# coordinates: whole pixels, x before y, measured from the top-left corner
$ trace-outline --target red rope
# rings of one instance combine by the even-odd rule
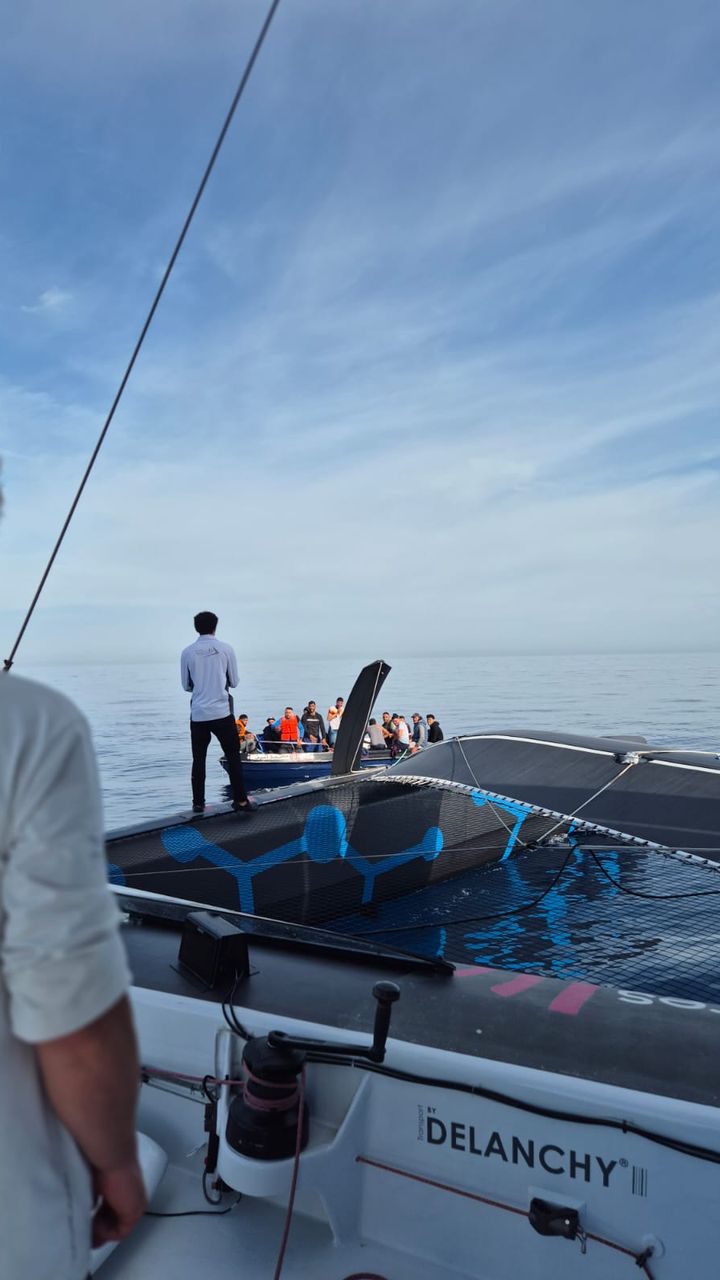
[[[444,1190],[465,1198],[527,1218],[526,1211],[465,1190],[441,1183],[421,1175],[404,1171],[363,1156],[357,1156],[355,1161],[435,1188]]]
[[[291,1226],[298,1178],[302,1140],[303,1126],[305,1079],[304,1068],[300,1075],[298,1085],[298,1119],[293,1169],[284,1228],[274,1273],[273,1280],[280,1280],[286,1250]]]
[[[598,1236],[590,1232],[586,1232],[586,1238],[631,1257],[636,1264],[649,1280],[653,1280],[652,1274],[646,1261],[643,1254],[639,1254],[634,1251],[607,1239]]]
[[[438,1189],[526,1218],[527,1212],[514,1206],[485,1197],[432,1179],[391,1166],[364,1156],[356,1156],[356,1162]],[[639,1254],[633,1250],[589,1232],[585,1236],[591,1240],[630,1257],[643,1272],[649,1280],[653,1278],[643,1254]],[[346,1280],[354,1280],[351,1276]]]
[[[291,1110],[300,1100],[299,1085],[290,1085],[286,1082],[282,1083],[266,1081],[255,1075],[243,1063],[243,1070],[245,1081],[242,1091],[245,1103],[250,1109],[262,1112],[279,1112]],[[264,1088],[286,1091],[283,1098],[269,1099],[261,1097],[248,1087],[249,1082]]]

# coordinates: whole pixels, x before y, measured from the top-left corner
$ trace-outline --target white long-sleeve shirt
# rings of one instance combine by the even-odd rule
[[[227,688],[236,688],[238,681],[237,661],[233,648],[212,635],[201,635],[195,642],[184,649],[181,655],[181,677],[182,687],[191,693],[191,721],[215,720],[227,717],[232,712]]]
[[[118,929],[120,916],[108,886],[99,787],[90,735],[83,717],[69,701],[56,692],[11,674],[0,675],[0,1062],[2,1066],[0,1112],[0,1275],[31,1280],[84,1280],[89,1268],[91,1201],[90,1173],[75,1143],[50,1106],[41,1083],[33,1045],[68,1035],[95,1021],[118,1001],[127,988],[129,977]]]

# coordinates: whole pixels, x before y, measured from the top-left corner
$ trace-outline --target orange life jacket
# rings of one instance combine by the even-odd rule
[[[283,716],[280,721],[281,740],[284,742],[295,742],[299,740],[298,718],[294,715],[290,718]]]

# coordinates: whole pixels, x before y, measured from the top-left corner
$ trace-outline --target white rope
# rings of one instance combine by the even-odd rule
[[[481,791],[486,791],[478,780],[462,746],[462,740],[456,736],[454,740],[457,744],[459,748],[469,772],[477,788]],[[514,828],[507,825],[502,815],[493,804],[492,800],[488,797],[487,802],[491,807],[493,812],[498,820],[505,828],[510,836]],[[523,848],[527,848],[527,844],[518,833],[516,840]]]
[[[617,781],[632,768],[636,767],[636,761],[631,761],[624,766],[622,770],[594,793],[579,805],[576,809],[566,816],[566,820],[572,821],[582,809],[586,808],[589,804],[611,788]],[[542,837],[543,841],[547,839],[564,823],[561,821],[553,828]]]
[[[611,787],[626,773],[637,764],[638,760],[632,759],[612,778],[584,801],[574,810],[565,816],[542,837],[543,841],[548,839],[551,835],[568,821],[572,821],[580,812]],[[457,737],[456,741],[470,773],[478,789],[482,791],[484,789],[477,779],[463,748],[461,739]],[[524,847],[528,847],[518,834],[517,840]],[[498,819],[502,821],[499,814],[494,810]],[[505,827],[510,832],[511,828]],[[493,803],[488,799],[488,803]]]

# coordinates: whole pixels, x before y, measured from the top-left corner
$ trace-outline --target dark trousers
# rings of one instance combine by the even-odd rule
[[[220,719],[205,721],[191,721],[192,767],[192,786],[193,804],[204,804],[205,800],[206,757],[212,734],[216,737],[226,759],[233,801],[243,803],[248,800],[244,782],[237,729],[233,714]]]

